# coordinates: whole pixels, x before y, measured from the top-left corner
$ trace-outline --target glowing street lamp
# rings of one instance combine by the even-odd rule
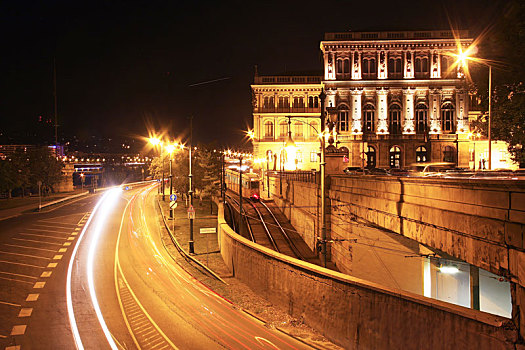
[[[492,66],[486,62],[488,61],[469,55],[472,54],[476,54],[478,51],[477,46],[471,45],[464,51],[460,48],[458,54],[453,54],[456,58],[455,66],[456,64],[460,67],[465,67],[468,61],[476,62],[484,65],[489,68],[488,81],[488,145],[488,169],[491,170],[492,168],[491,140],[492,142],[491,133],[491,116],[492,84]]]

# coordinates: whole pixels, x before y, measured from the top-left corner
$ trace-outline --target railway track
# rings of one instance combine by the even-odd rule
[[[257,202],[247,199],[243,203],[243,215],[250,237],[246,237],[246,235],[243,231],[243,236],[250,239],[254,242],[258,244],[286,255],[300,259],[304,259],[303,254],[289,234],[282,226],[276,216],[268,206],[262,202]],[[234,197],[227,195],[229,199],[238,209],[239,203]]]

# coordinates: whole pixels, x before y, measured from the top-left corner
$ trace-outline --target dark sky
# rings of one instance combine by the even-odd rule
[[[8,133],[26,129],[35,123],[39,115],[53,117],[52,73],[54,56],[57,66],[58,113],[61,135],[103,135],[111,137],[146,135],[146,123],[170,129],[174,136],[188,134],[188,116],[194,115],[194,137],[198,141],[233,145],[242,139],[242,133],[251,123],[251,86],[255,64],[262,75],[289,71],[321,69],[319,44],[324,32],[355,30],[443,29],[449,27],[448,15],[458,27],[476,30],[493,22],[502,2],[480,0],[472,1],[370,1],[156,1],[41,1],[3,0],[0,5],[1,50],[0,55],[1,78],[0,115],[1,119],[0,132]],[[188,85],[221,78],[227,79],[193,87]]]

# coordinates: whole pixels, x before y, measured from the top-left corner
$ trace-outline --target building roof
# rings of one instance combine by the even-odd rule
[[[324,40],[327,41],[367,41],[374,40],[372,41],[383,40],[417,40],[440,39],[454,39],[455,36],[462,38],[467,38],[469,34],[467,30],[451,31],[453,30],[422,30],[420,31],[371,31],[355,32],[351,31],[345,32],[337,32],[325,33]]]

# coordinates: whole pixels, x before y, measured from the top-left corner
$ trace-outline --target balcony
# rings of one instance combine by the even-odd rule
[[[304,107],[268,107],[254,108],[254,113],[320,113],[320,108],[306,107],[302,106]]]

